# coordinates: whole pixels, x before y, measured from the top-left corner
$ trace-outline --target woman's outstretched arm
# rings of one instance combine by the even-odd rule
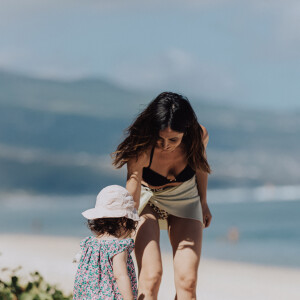
[[[200,169],[196,169],[196,175],[197,185],[201,203],[203,215],[203,223],[204,227],[208,227],[210,225],[212,217],[207,202],[207,191],[208,173]],[[207,145],[209,140],[209,136],[207,131],[205,127],[201,125],[200,125],[203,131],[203,142],[205,149]]]
[[[126,188],[133,197],[133,198],[135,202],[135,208],[138,209],[139,205],[141,189],[141,185],[143,168],[147,165],[148,158],[146,153],[139,155],[138,159],[133,158],[127,162],[127,179]]]

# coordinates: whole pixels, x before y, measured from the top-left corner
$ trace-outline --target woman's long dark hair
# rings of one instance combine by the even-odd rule
[[[126,132],[127,136],[123,142],[118,146],[116,151],[112,155],[113,159],[113,165],[119,168],[126,164],[130,159],[134,157],[138,160],[138,156],[149,148],[155,145],[159,137],[159,131],[169,127],[173,130],[184,134],[182,141],[185,147],[188,163],[195,170],[199,168],[210,174],[210,167],[205,156],[205,148],[203,142],[203,131],[197,120],[195,113],[190,104],[187,98],[175,93],[169,92],[163,92],[156,97],[148,106],[145,110],[141,112],[133,123],[127,128]]]

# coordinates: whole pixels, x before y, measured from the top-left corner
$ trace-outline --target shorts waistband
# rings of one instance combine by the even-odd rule
[[[165,190],[172,187],[173,186],[168,186],[156,189],[150,188],[142,184],[142,186],[147,188],[154,192],[158,192],[164,190]]]

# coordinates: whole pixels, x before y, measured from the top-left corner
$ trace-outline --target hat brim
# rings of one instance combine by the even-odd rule
[[[122,210],[107,210],[102,207],[101,209],[99,208],[95,208],[89,209],[81,213],[87,219],[91,220],[101,218],[116,218],[125,217],[129,219],[131,219],[135,221],[139,221],[140,219],[136,209],[134,211]]]

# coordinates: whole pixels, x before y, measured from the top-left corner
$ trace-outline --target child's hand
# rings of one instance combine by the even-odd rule
[[[79,251],[74,257],[72,262],[75,263],[79,263],[81,258],[82,252],[83,251]]]

